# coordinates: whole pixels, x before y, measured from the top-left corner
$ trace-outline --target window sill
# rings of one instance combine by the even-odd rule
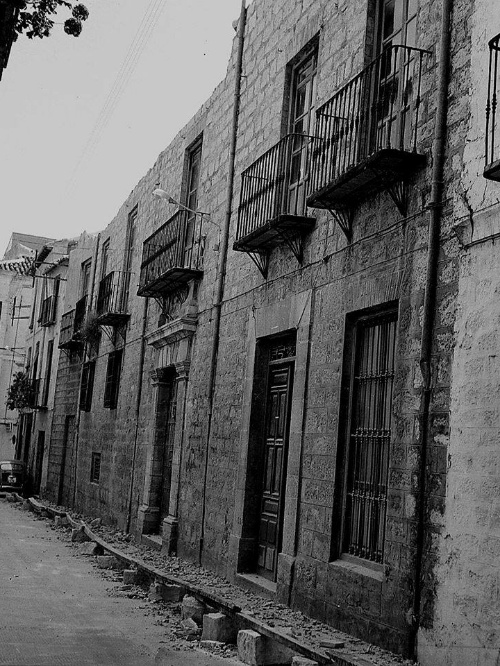
[[[329,563],[328,567],[332,570],[337,569],[343,569],[362,576],[367,577],[379,582],[383,582],[385,575],[385,569],[384,565],[371,562],[346,554],[342,554],[339,558]]]

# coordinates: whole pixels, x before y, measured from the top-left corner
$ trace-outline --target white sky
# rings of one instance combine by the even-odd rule
[[[121,97],[95,147],[78,166],[79,162],[132,43],[148,9],[149,17],[158,0],[82,0],[91,13],[79,38],[69,36],[56,24],[50,37],[42,40],[19,37],[12,50],[0,84],[0,258],[13,231],[57,238],[77,236],[82,230],[99,231],[110,221],[134,186],[153,164],[157,156],[208,97],[225,74],[234,33],[232,22],[239,17],[241,0],[165,0],[151,36]]]

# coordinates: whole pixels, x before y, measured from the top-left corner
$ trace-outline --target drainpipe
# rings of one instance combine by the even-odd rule
[[[141,351],[139,360],[138,379],[138,385],[135,412],[135,419],[136,423],[131,472],[128,500],[128,508],[126,528],[126,533],[129,533],[131,521],[132,513],[135,468],[138,442],[140,409],[142,396],[143,375],[146,347],[146,343],[145,336],[146,332],[149,298],[145,298],[143,314],[141,340]]]
[[[226,271],[229,233],[232,210],[232,202],[234,186],[234,171],[240,104],[241,81],[246,13],[246,1],[242,0],[238,28],[238,46],[235,73],[235,81],[232,124],[228,170],[228,180],[226,198],[226,207],[224,223],[221,233],[221,242],[217,272],[215,295],[215,302],[213,308],[213,331],[209,383],[208,405],[209,409],[208,416],[202,500],[201,525],[199,548],[199,562],[201,563],[204,545],[207,483],[209,460],[209,451],[212,425],[213,405],[219,342],[222,303]]]
[[[424,551],[426,501],[427,443],[430,437],[430,405],[432,394],[432,349],[435,313],[441,224],[443,203],[444,175],[444,166],[446,143],[447,102],[449,85],[451,14],[454,0],[442,0],[440,52],[437,87],[438,93],[436,115],[436,125],[432,155],[433,159],[431,198],[429,205],[428,255],[426,284],[424,300],[422,330],[420,365],[424,385],[421,401],[421,450],[417,536],[414,587],[413,612],[413,622],[410,649],[417,655],[417,641],[420,622],[420,608],[422,592],[422,574]]]

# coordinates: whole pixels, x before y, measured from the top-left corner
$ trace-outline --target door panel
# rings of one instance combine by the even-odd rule
[[[271,366],[269,372],[269,381],[266,404],[266,421],[264,437],[263,468],[263,479],[260,515],[257,569],[260,574],[275,581],[276,575],[277,554],[280,548],[282,531],[284,495],[288,438],[293,374],[293,362],[277,366]]]

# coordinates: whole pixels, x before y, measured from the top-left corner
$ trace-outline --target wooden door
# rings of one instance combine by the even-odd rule
[[[259,525],[257,573],[272,580],[276,580],[277,556],[281,545],[285,483],[293,373],[293,362],[270,365],[266,405],[266,415],[263,448],[263,477]]]
[[[177,382],[175,377],[172,377],[171,381],[162,387],[161,407],[163,411],[164,425],[159,434],[161,438],[162,456],[163,461],[162,468],[162,485],[160,495],[159,526],[160,530],[163,519],[167,517],[169,513],[173,450],[175,433],[177,404]]]

